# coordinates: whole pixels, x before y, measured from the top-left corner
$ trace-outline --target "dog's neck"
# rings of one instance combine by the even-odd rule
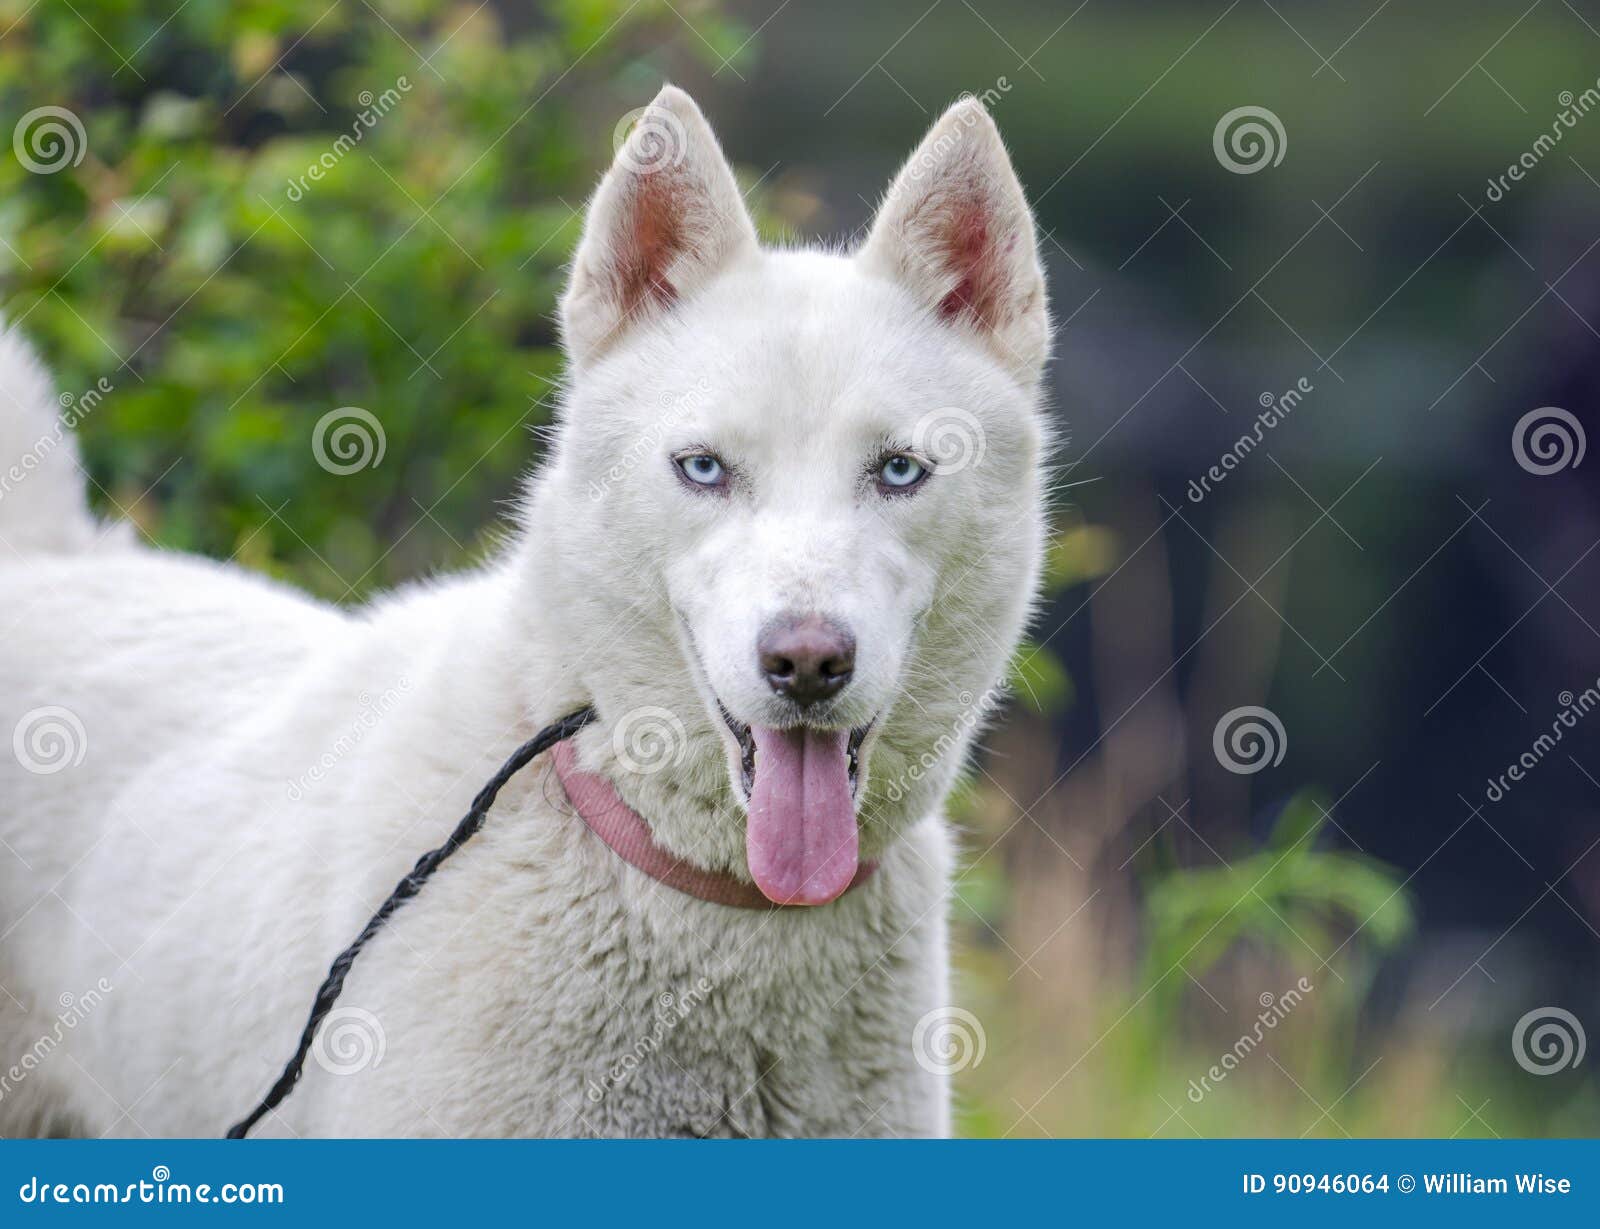
[[[609,779],[584,771],[578,764],[576,751],[564,742],[553,749],[552,758],[558,779],[569,803],[593,834],[623,861],[674,890],[706,902],[741,909],[769,910],[780,905],[765,896],[754,884],[730,874],[707,871],[667,852],[656,840],[647,821],[623,801]],[[877,864],[863,861],[850,888],[858,886],[872,876]]]

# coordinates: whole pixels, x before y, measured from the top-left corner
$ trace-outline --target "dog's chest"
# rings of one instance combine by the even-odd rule
[[[539,1112],[556,1116],[539,1129],[561,1134],[745,1137],[855,1133],[870,1122],[884,1100],[879,1085],[911,1063],[907,1009],[919,997],[909,992],[910,966],[861,936],[787,935],[779,927],[789,918],[771,918],[754,927],[743,917],[722,933],[708,932],[677,916],[665,933],[637,918],[618,926],[625,938],[603,958],[568,977],[566,1020],[548,1020],[545,1045],[553,1034],[565,1059],[545,1073],[545,1086],[563,1090]]]
[[[574,1106],[570,1128],[584,1134],[727,1137],[850,1133],[871,1114],[861,1094],[882,1057],[870,1043],[839,1028],[841,1021],[872,1017],[886,1021],[893,1011],[878,999],[883,987],[864,961],[849,982],[827,972],[780,981],[752,975],[736,963],[684,977],[673,987],[652,993],[641,983],[639,993],[611,1004],[614,1012],[582,1057],[582,1102]]]
[[[770,953],[774,935],[760,935],[743,954],[730,939],[688,948],[682,935],[644,935],[624,921],[615,933],[567,950],[570,958],[533,983],[511,981],[470,1008],[463,1024],[443,1029],[437,1016],[407,1021],[398,1002],[384,1069],[366,1078],[397,1081],[386,1098],[403,1118],[416,1106],[427,1105],[432,1129],[446,1134],[739,1137],[855,1134],[865,1130],[926,1131],[927,1123],[907,1120],[899,1084],[918,1073],[908,1044],[919,1003],[909,962],[862,949],[784,968]],[[406,999],[420,1005],[449,997],[413,983]]]
[[[457,874],[435,879],[427,905],[396,917],[388,943],[375,947],[347,993],[383,1019],[389,1048],[380,1069],[306,1093],[333,1116],[306,1123],[311,1131],[492,1135],[699,1136],[714,1137],[936,1133],[942,1127],[943,1087],[916,1064],[911,1041],[919,1018],[944,1000],[944,925],[938,876],[917,877],[928,851],[898,867],[886,864],[874,880],[825,909],[762,913],[709,905],[671,892],[618,884],[615,861],[582,862],[587,847],[547,852],[537,865],[579,868],[542,891],[529,892],[530,870],[494,855],[494,837],[464,854]]]

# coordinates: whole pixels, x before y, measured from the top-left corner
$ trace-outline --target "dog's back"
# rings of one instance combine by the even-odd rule
[[[104,539],[83,498],[76,443],[62,419],[50,378],[19,333],[0,329],[0,582],[0,732],[11,737],[10,754],[0,754],[0,907],[0,1049],[10,1066],[0,1072],[0,1135],[59,1133],[75,1128],[57,1086],[61,1065],[48,1062],[64,1039],[62,1017],[77,1001],[66,985],[50,995],[37,976],[49,948],[28,939],[60,922],[55,887],[82,853],[88,834],[71,830],[87,816],[78,804],[88,774],[66,782],[57,775],[82,755],[81,719],[57,699],[45,699],[52,673],[62,686],[95,655],[67,641],[78,600],[61,600],[48,578],[52,572],[81,572],[86,557],[127,544],[122,530]],[[56,655],[54,668],[40,668],[40,652]],[[58,928],[55,947],[67,937]]]
[[[131,918],[119,920],[107,889],[116,883],[144,886],[126,900],[163,898],[153,885],[163,856],[183,858],[168,809],[138,803],[138,781],[153,774],[177,781],[204,778],[207,743],[265,703],[342,617],[268,581],[205,559],[139,547],[128,524],[101,525],[90,512],[67,404],[58,401],[49,376],[18,333],[0,332],[0,670],[0,737],[10,741],[0,760],[0,987],[0,1055],[0,1135],[78,1130],[84,1126],[71,1086],[82,1082],[72,1051],[117,1010],[111,984],[134,982],[127,963],[137,944]]]

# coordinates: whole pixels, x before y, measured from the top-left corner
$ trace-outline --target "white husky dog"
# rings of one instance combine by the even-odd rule
[[[292,1051],[325,970],[421,852],[438,845],[509,752],[555,718],[592,705],[595,723],[509,781],[483,828],[369,944],[316,1042],[298,1090],[256,1127],[264,1135],[912,1136],[948,1133],[951,1109],[938,1038],[951,1007],[945,921],[953,857],[941,807],[1032,607],[1043,533],[1041,372],[1050,332],[1031,215],[991,118],[970,98],[943,115],[893,185],[866,240],[854,254],[762,249],[716,138],[690,97],[668,86],[646,111],[593,198],[560,315],[571,371],[551,454],[530,480],[514,536],[489,566],[344,611],[235,566],[146,547],[91,518],[49,379],[16,334],[0,335],[0,1097],[0,1133],[219,1135],[258,1102]]]

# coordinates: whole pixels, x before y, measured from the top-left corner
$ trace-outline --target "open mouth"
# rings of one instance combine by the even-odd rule
[[[717,704],[720,715],[737,742],[740,752],[741,782],[746,801],[750,799],[754,788],[758,751],[758,744],[750,726],[738,720],[718,700]],[[851,729],[846,740],[847,777],[852,797],[859,791],[860,759],[861,746],[877,721],[873,719],[864,725]]]
[[[718,702],[718,708],[740,751],[740,777],[747,809],[746,840],[747,863],[754,882],[768,898],[779,904],[819,905],[835,899],[847,889],[859,871],[859,836],[855,807],[864,743],[874,723],[846,731],[801,725],[785,729],[748,725],[737,720]]]

